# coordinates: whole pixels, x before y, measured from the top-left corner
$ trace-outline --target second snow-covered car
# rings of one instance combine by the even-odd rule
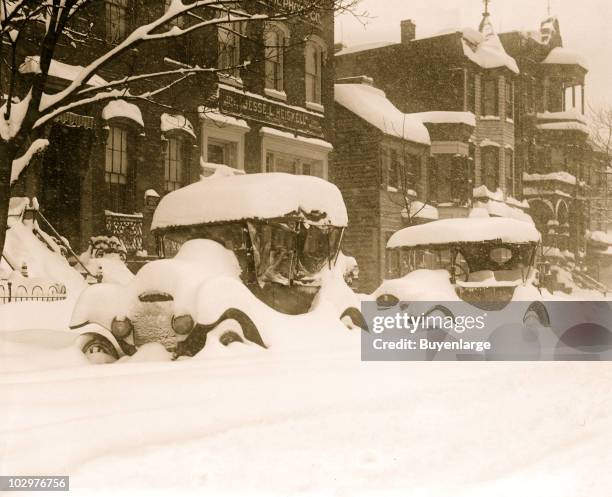
[[[98,323],[108,332],[85,332],[81,338],[82,351],[94,362],[109,362],[123,355],[133,355],[140,345],[150,342],[158,342],[177,355],[194,355],[205,345],[207,333],[225,321],[237,323],[238,327],[219,336],[222,343],[247,340],[266,348],[265,329],[278,313],[293,315],[307,313],[318,300],[324,300],[337,310],[337,318],[363,326],[359,302],[336,266],[344,230],[347,224],[347,212],[340,192],[335,185],[316,177],[274,173],[233,175],[217,174],[170,193],[162,199],[154,214],[152,228],[157,240],[160,258],[143,266],[131,283],[125,286],[100,284],[88,287],[79,298],[70,325],[76,329],[90,323]]]

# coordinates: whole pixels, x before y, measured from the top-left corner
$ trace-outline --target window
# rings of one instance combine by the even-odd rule
[[[305,72],[306,102],[321,104],[321,87],[323,50],[320,44],[310,39],[306,44],[305,51]]]
[[[207,153],[207,161],[216,164],[224,164],[236,168],[238,167],[237,160],[237,155],[238,143],[215,138],[208,138]]]
[[[240,37],[242,33],[243,25],[239,22],[221,24],[218,29],[218,63],[219,67],[226,74],[235,78],[240,78],[240,68],[238,67],[241,63],[240,54]]]
[[[126,35],[127,28],[126,23],[126,18],[127,0],[105,0],[105,20],[106,40],[111,43],[116,43],[122,40]]]
[[[183,186],[184,145],[182,139],[176,136],[172,136],[167,139],[167,145],[164,156],[164,169],[165,191],[168,192],[175,190]]]
[[[507,148],[505,151],[505,183],[506,193],[509,195],[514,196],[514,168],[513,153],[512,149]]]
[[[389,159],[387,162],[387,186],[392,188],[399,189],[400,187],[400,165],[401,167],[399,156],[397,149],[391,148],[386,150],[389,155]]]
[[[281,172],[293,174],[310,175],[320,177],[324,177],[324,166],[323,161],[299,156],[273,150],[266,151],[266,172]]]
[[[468,71],[466,76],[467,80],[467,103],[466,110],[470,112],[475,113],[476,111],[475,107],[476,101],[475,76]]]
[[[498,103],[498,83],[497,78],[482,78],[482,93],[481,114],[485,116],[499,116]]]
[[[491,192],[495,192],[497,190],[499,181],[498,175],[499,165],[499,150],[495,147],[485,147],[481,149],[481,160],[482,182]]]
[[[451,173],[453,157],[454,156],[447,154],[436,155],[434,159],[434,166],[435,174],[433,178],[431,178],[431,188],[434,193],[434,199],[439,203],[451,202]]]
[[[405,162],[403,170],[404,184],[405,188],[411,188],[417,191],[417,186],[420,181],[420,172],[421,174],[420,160],[418,156],[410,154],[407,154],[405,158]]]
[[[115,127],[111,127],[108,134],[105,150],[105,179],[111,199],[111,209],[118,212],[125,212],[127,209],[127,195],[126,188],[128,176],[128,133],[126,129]]]
[[[284,53],[286,41],[286,35],[278,26],[268,26],[265,35],[265,88],[272,89],[280,92],[284,91]]]
[[[514,85],[512,81],[506,76],[505,85],[505,110],[507,119],[514,119]]]

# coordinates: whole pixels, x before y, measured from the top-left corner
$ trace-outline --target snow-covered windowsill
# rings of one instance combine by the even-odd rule
[[[480,120],[489,121],[500,121],[501,119],[501,117],[500,116],[488,115],[482,115],[481,117],[480,115]]]
[[[399,190],[395,187],[391,186],[387,186],[387,190],[388,192],[392,192],[397,193],[398,191]]]
[[[244,86],[243,80],[239,77],[232,76],[227,74],[219,73],[218,74],[218,78],[219,82],[225,84],[230,85],[237,88],[243,88]]]
[[[275,99],[285,102],[287,101],[287,95],[284,91],[280,91],[275,89],[269,88],[265,88],[264,90],[264,94],[269,97]]]
[[[307,101],[305,105],[307,109],[317,112],[323,113],[325,112],[325,108],[322,104],[314,102],[311,102]]]

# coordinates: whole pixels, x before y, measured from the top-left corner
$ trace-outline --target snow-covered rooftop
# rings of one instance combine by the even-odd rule
[[[336,53],[335,52],[335,56],[339,56],[351,54],[374,49],[381,48],[397,44],[394,42],[384,41],[382,42],[375,42],[363,44],[356,45],[349,47],[344,48]]]
[[[112,100],[106,104],[102,112],[102,118],[105,120],[116,118],[127,118],[137,123],[144,128],[143,118],[140,110],[137,105],[127,102],[128,101],[117,99],[119,100]]]
[[[565,183],[572,185],[576,185],[576,177],[568,172],[562,171],[546,173],[545,174],[535,173],[531,174],[527,173],[523,173],[523,181],[557,181]]]
[[[476,127],[476,119],[474,114],[470,112],[440,111],[431,111],[427,112],[408,114],[419,119],[424,123],[441,124],[465,124],[472,127]]]
[[[461,242],[474,242],[500,240],[505,243],[517,243],[536,242],[540,241],[540,234],[533,224],[509,218],[455,218],[435,221],[426,224],[404,228],[392,235],[387,244],[387,248],[414,247],[421,245],[445,244]]]
[[[153,216],[152,229],[249,219],[272,219],[300,212],[307,214],[323,213],[327,214],[319,223],[337,226],[346,226],[348,221],[347,211],[340,191],[335,185],[317,177],[296,175],[281,173],[260,173],[231,176],[215,175],[204,178],[200,181],[170,193],[162,198]]]
[[[586,117],[582,114],[576,109],[570,109],[570,110],[558,112],[548,112],[538,113],[536,117],[540,120],[557,121],[576,121],[581,122],[586,124],[587,122]]]
[[[578,65],[588,71],[588,65],[584,57],[576,52],[562,47],[557,47],[553,49],[542,63],[545,64],[574,65]]]
[[[541,124],[537,124],[537,128],[541,130],[564,131],[579,131],[585,134],[590,134],[590,131],[587,125],[581,122],[571,121],[567,121],[563,122],[553,122]]]
[[[498,68],[505,67],[518,75],[519,69],[515,60],[506,53],[497,34],[492,29],[485,29],[482,33],[470,28],[462,29],[462,43],[465,56],[481,67],[487,69]]]
[[[335,84],[335,100],[344,107],[388,135],[427,145],[430,145],[430,137],[427,129],[421,120],[410,114],[405,114],[395,107],[386,97],[385,92],[366,84]]]
[[[48,74],[51,76],[59,78],[71,82],[75,80],[80,74],[84,70],[84,66],[72,65],[52,59],[49,67]],[[32,56],[27,56],[19,68],[19,72],[23,74],[36,73],[36,74],[41,72],[40,65],[40,58],[37,54]],[[104,86],[108,84],[108,82],[98,75],[93,75],[86,83],[92,86]]]

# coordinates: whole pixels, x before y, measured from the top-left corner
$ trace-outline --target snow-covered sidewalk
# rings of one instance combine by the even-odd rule
[[[70,336],[56,331],[49,341],[56,346],[46,352],[47,362],[30,364],[29,371],[4,370],[0,377],[0,474],[70,474],[73,494],[95,489],[102,493],[149,493],[150,488],[170,494],[171,487],[201,495],[332,495],[490,496],[609,497],[612,477],[605,468],[612,467],[612,369],[603,363],[361,363],[358,334],[341,329],[314,330],[310,336],[300,336],[297,345],[265,350],[232,344],[229,350],[175,362],[145,360],[163,357],[154,345],[144,348],[131,360],[103,366],[86,366],[76,350],[68,345]],[[0,334],[0,355],[11,356],[14,364],[40,353],[15,343],[14,333]]]

